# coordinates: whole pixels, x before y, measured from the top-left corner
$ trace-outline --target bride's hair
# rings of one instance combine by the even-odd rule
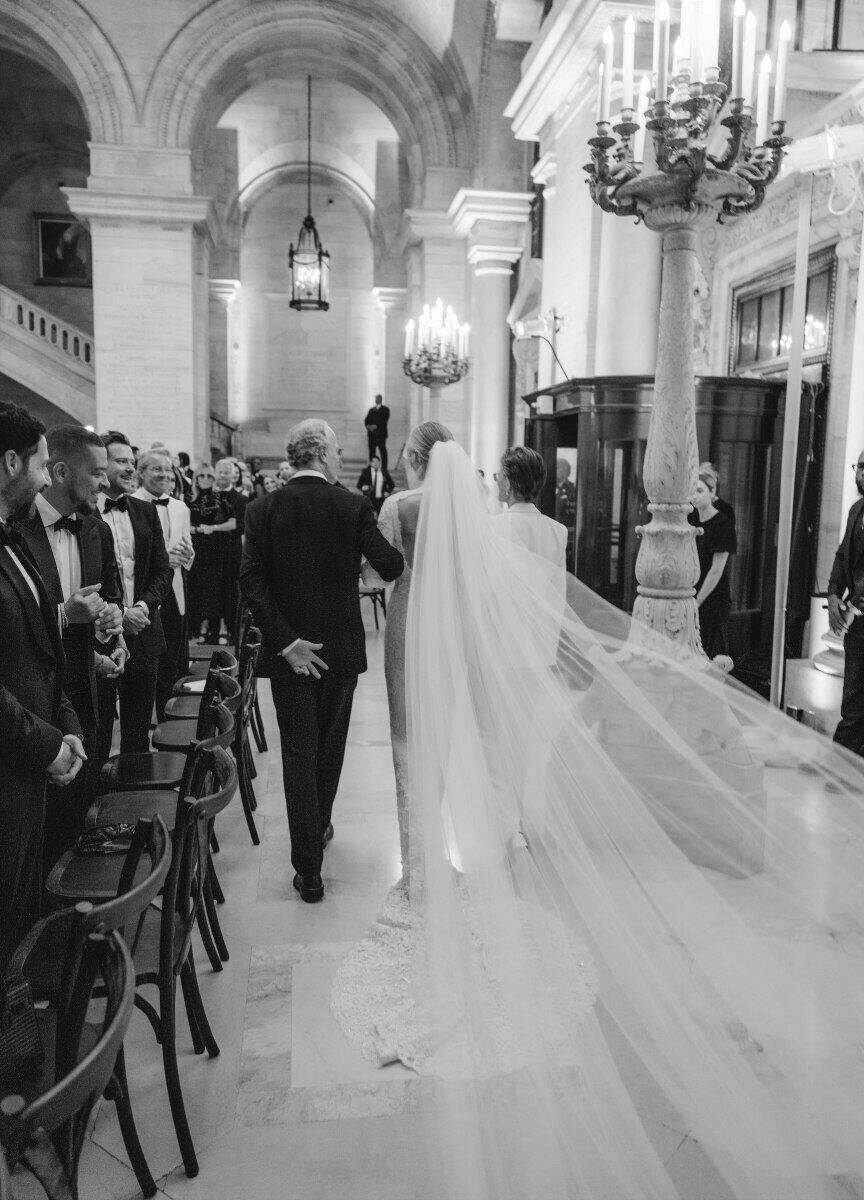
[[[420,479],[424,478],[428,467],[431,450],[436,443],[454,441],[453,434],[448,428],[439,422],[429,421],[416,426],[411,430],[405,446],[405,456],[409,463]]]

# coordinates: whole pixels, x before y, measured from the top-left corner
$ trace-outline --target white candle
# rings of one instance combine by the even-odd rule
[[[651,77],[653,85],[656,87],[657,76],[660,53],[660,0],[655,3],[655,10],[653,32],[652,55],[652,72]]]
[[[754,97],[754,79],[757,32],[757,23],[755,15],[752,9],[747,11],[744,28],[742,89],[741,94],[746,104],[752,105]]]
[[[410,319],[405,326],[405,337],[404,358],[410,358],[413,352],[415,325],[414,319]]]
[[[746,12],[744,0],[735,0],[733,11],[732,72],[731,76],[730,99],[739,99],[742,95],[744,23]]]
[[[604,67],[602,61],[598,68],[597,98],[596,111],[596,121],[599,125],[603,118],[603,83]]]
[[[633,149],[633,157],[635,162],[642,163],[644,159],[644,149],[645,145],[648,99],[650,88],[650,81],[647,75],[642,75],[640,83],[637,106],[637,118],[640,124],[634,138]]]
[[[692,0],[681,0],[679,37],[681,44],[681,57],[689,60],[690,54],[691,39],[693,31],[692,16]]]
[[[703,34],[702,47],[702,65],[703,71],[718,67],[719,51],[720,16],[720,0],[704,0],[702,8],[702,30]]]
[[[681,74],[683,55],[683,43],[680,34],[675,40],[672,57],[672,78],[674,79]]]
[[[785,120],[785,108],[786,74],[788,55],[792,32],[788,21],[784,21],[781,26],[778,45],[773,114],[773,122]]]
[[[613,68],[614,41],[611,27],[607,26],[603,35],[603,49],[604,53],[603,62],[601,120],[607,123],[610,119],[611,109],[611,88]]]
[[[626,19],[624,27],[622,70],[622,109],[630,109],[634,108],[634,67],[635,45],[635,22],[631,14]]]
[[[655,100],[666,101],[668,88],[669,41],[670,33],[670,12],[668,0],[661,0],[659,8],[659,50],[656,83]]]
[[[756,146],[762,146],[768,137],[768,106],[770,82],[771,62],[770,54],[765,53],[761,61],[758,84],[756,121],[757,119]]]
[[[691,11],[691,21],[689,43],[690,74],[692,82],[701,81],[703,72],[702,36],[703,8],[703,0],[692,0]]]

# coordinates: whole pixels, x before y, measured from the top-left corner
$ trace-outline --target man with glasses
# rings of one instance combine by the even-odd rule
[[[844,638],[845,666],[840,720],[834,735],[834,741],[864,756],[864,449],[853,466],[859,498],[850,510],[844,536],[836,553],[828,586],[829,624],[832,632]]]
[[[184,502],[173,497],[174,473],[170,451],[162,448],[154,448],[139,455],[137,471],[142,485],[133,493],[134,497],[153,504],[157,511],[173,575],[172,586],[161,606],[160,614],[166,645],[158,660],[156,687],[156,712],[158,722],[163,720],[165,707],[177,680],[184,671],[188,660],[188,637],[186,623],[186,574],[194,561],[189,510]]]

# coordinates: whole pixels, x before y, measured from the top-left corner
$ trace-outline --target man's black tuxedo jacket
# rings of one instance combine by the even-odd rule
[[[81,734],[80,722],[62,690],[65,659],[57,621],[57,611],[40,580],[36,580],[41,598],[39,606],[6,548],[0,545],[0,742],[0,812],[26,808],[41,811],[46,783],[46,770],[60,752],[63,734]]]
[[[83,516],[78,540],[81,562],[81,587],[101,582],[100,596],[107,602],[123,606],[123,596],[110,528],[99,516]],[[83,723],[95,724],[98,714],[97,682],[95,668],[95,652],[97,647],[93,623],[69,625],[63,635],[63,644],[66,660],[66,679],[77,684],[71,689],[76,697],[89,696],[88,712],[78,712]],[[61,583],[50,542],[38,510],[18,523],[37,564],[51,602],[59,606],[64,600]],[[89,679],[89,691],[80,685],[83,678]],[[80,701],[75,698],[76,708]]]
[[[283,488],[249,505],[246,514],[246,538],[240,576],[241,588],[264,635],[262,672],[278,677],[291,671],[279,653],[299,637],[323,645],[319,653],[332,675],[353,676],[366,670],[365,635],[360,611],[358,585],[363,556],[386,582],[399,577],[405,565],[401,554],[387,542],[378,529],[370,500],[315,475],[291,479]]]
[[[157,509],[152,503],[127,496],[128,510],[134,532],[135,558],[134,602],[142,601],[148,605],[150,623],[141,634],[126,641],[151,658],[157,658],[167,648],[158,609],[172,588],[173,570],[169,561]]]
[[[853,561],[853,544],[855,527],[859,525],[864,517],[864,497],[854,503],[849,512],[846,529],[842,540],[836,552],[828,586],[828,595],[836,595],[842,599],[848,596],[854,595],[855,590],[853,573],[860,563]]]
[[[362,470],[357,483],[357,488],[362,491],[365,487],[370,489],[369,498],[374,499],[371,490],[373,486],[373,475],[372,468],[368,466]],[[379,467],[383,479],[382,496],[385,497],[394,491],[395,486],[391,477],[386,469]]]
[[[383,404],[379,406],[373,405],[366,415],[364,424],[367,426],[367,432],[371,432],[368,426],[374,426],[379,434],[386,437],[388,432],[388,426],[390,411],[388,407]]]

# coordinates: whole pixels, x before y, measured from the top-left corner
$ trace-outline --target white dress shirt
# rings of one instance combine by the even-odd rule
[[[114,543],[115,555],[122,582],[124,601],[124,607],[129,608],[134,606],[135,574],[135,549],[134,532],[129,512],[113,509],[109,512],[105,511],[105,496],[103,492],[98,499],[98,505],[105,521],[111,531]]]
[[[169,555],[184,537],[191,542],[191,525],[189,509],[184,502],[169,496],[167,505],[156,505],[159,520],[162,528],[166,549]],[[172,586],[179,614],[185,614],[186,605],[183,569],[189,569],[194,559],[194,550],[189,553],[186,563],[181,566],[174,567]],[[152,502],[156,499],[143,485],[133,493],[134,498]]]
[[[55,525],[63,516],[40,493],[36,498],[36,509],[43,523],[54,558],[60,580],[64,600],[68,600],[72,594],[82,586],[81,556],[77,538],[68,529],[56,530]]]

